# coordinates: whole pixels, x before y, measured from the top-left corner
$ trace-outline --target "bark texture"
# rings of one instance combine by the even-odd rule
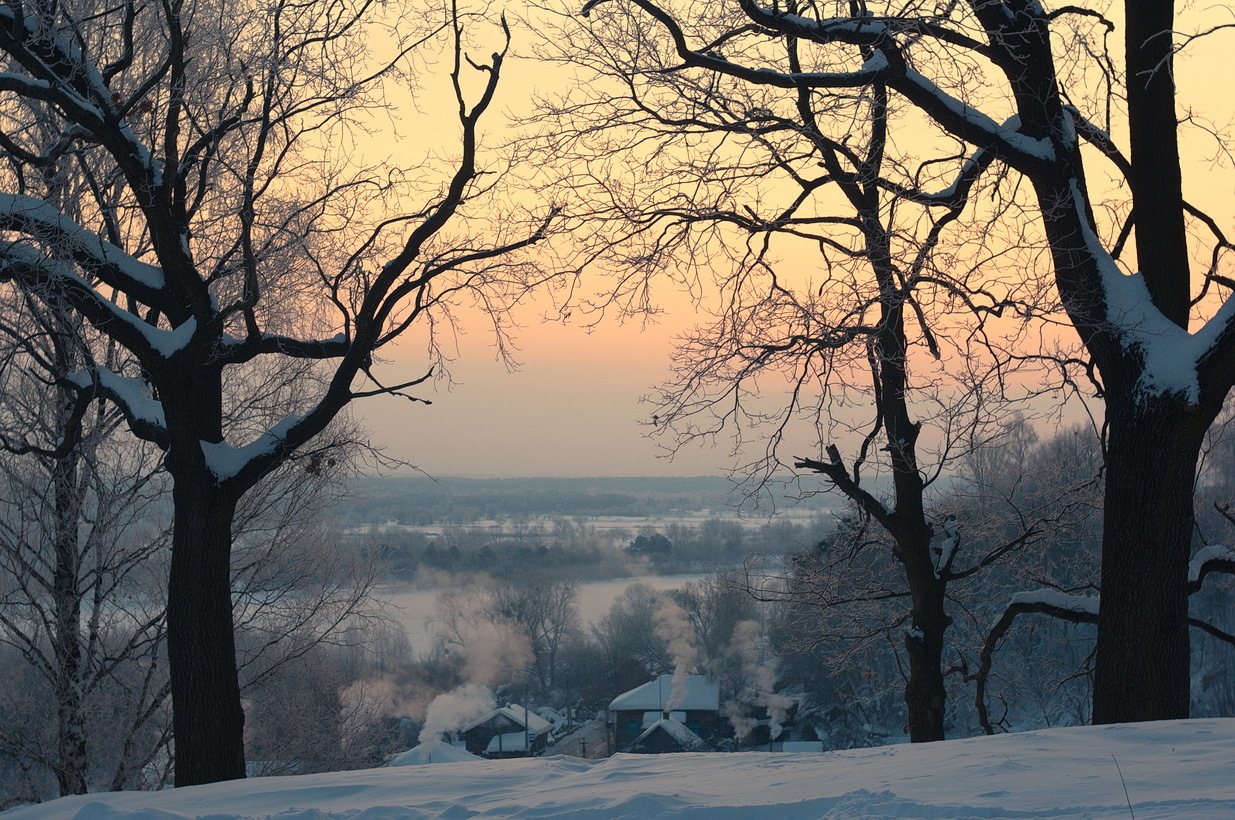
[[[1201,418],[1191,417],[1179,401],[1159,400],[1150,408],[1141,409],[1131,401],[1108,404],[1109,426],[1100,603],[1092,720],[1098,723],[1184,718],[1189,715],[1190,667],[1187,576],[1193,527],[1193,491],[1197,457],[1206,425]]]
[[[173,491],[175,511],[171,566],[168,587],[167,633],[175,744],[175,782],[177,787],[245,777],[244,722],[236,665],[230,578],[231,525],[236,505],[203,476],[195,480],[177,477]]]

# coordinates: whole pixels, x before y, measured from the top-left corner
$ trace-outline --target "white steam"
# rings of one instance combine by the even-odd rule
[[[535,659],[528,636],[511,623],[487,621],[477,623],[460,636],[461,648],[465,661],[462,675],[468,683],[481,683],[491,687],[503,681],[519,676]]]
[[[427,759],[435,748],[441,744],[443,733],[454,730],[482,717],[497,707],[493,691],[486,685],[478,683],[469,683],[436,697],[427,708],[424,723],[418,737],[421,759]]]
[[[467,682],[454,690],[439,695],[426,707],[424,724],[418,737],[422,759],[426,759],[441,742],[444,733],[454,731],[484,716],[497,707],[492,687],[521,674],[535,658],[527,635],[509,623],[479,620],[461,624],[455,633],[464,659],[462,675]]]
[[[774,740],[781,735],[795,701],[788,697],[774,692],[776,680],[773,670],[761,662],[758,642],[761,628],[755,620],[743,620],[736,625],[729,651],[731,658],[740,669],[741,690],[725,704],[727,716],[734,729],[736,738],[740,742],[746,738],[758,724],[758,720],[751,715],[749,706],[764,707],[768,713],[770,738]]]
[[[695,644],[695,630],[685,610],[669,597],[664,596],[658,609],[654,614],[655,634],[666,642],[668,651],[673,659],[674,667],[670,696],[665,705],[665,710],[672,710],[685,701],[688,693],[689,677],[694,671],[697,659],[697,650]]]

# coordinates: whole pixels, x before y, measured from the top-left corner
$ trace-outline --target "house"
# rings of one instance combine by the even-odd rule
[[[533,756],[543,754],[549,742],[553,726],[534,712],[522,706],[513,703],[492,711],[483,717],[463,727],[458,733],[469,753],[491,759]]]
[[[698,675],[684,676],[680,691],[675,692],[674,675],[661,675],[656,679],[618,696],[609,704],[609,719],[616,749],[625,750],[662,719],[670,719],[701,738],[710,737],[720,729],[720,695],[718,683],[711,677]],[[677,729],[665,729],[671,733]]]
[[[715,750],[694,731],[686,727],[678,718],[681,712],[670,712],[668,716],[661,717],[625,747],[624,751],[632,753],[657,754],[680,752],[709,752]]]

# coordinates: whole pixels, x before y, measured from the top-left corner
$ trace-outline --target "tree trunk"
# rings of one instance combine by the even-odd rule
[[[1201,380],[1201,406],[1193,407],[1180,395],[1142,396],[1144,363],[1139,352],[1105,326],[1100,301],[1086,299],[1082,283],[1099,278],[1086,270],[1099,263],[1078,238],[1088,230],[1074,213],[1050,205],[1063,199],[1066,184],[1059,180],[1054,187],[1038,181],[1038,191],[1064,301],[1086,347],[1101,373],[1105,394],[1107,433],[1100,606],[1093,697],[1093,723],[1104,723],[1170,719],[1188,716],[1190,693],[1187,574],[1193,528],[1193,497],[1197,460],[1204,433],[1219,411],[1225,390]],[[1164,313],[1170,318],[1173,296],[1154,297],[1164,299]],[[1141,230],[1143,214],[1137,200],[1137,231]],[[1172,285],[1160,281],[1161,293],[1172,292]]]
[[[173,709],[176,787],[245,777],[243,736],[244,724],[236,666],[230,575],[230,551],[235,501],[220,491],[213,476],[203,469],[197,476],[175,475],[173,493],[175,509],[171,567],[168,587],[167,640]]]
[[[55,520],[53,533],[55,630],[53,650],[57,707],[57,755],[55,770],[60,795],[86,794],[87,790],[86,776],[87,754],[83,703],[80,566],[81,561],[79,532],[80,500],[77,486],[79,453],[74,450],[52,462],[53,501]],[[65,412],[66,417],[71,410],[71,406]]]
[[[911,743],[945,740],[944,720],[945,716],[946,692],[942,667],[942,658],[945,632],[950,621],[943,611],[942,596],[938,596],[938,605],[925,612],[915,609],[913,616],[913,628],[905,637],[904,643],[909,663],[909,677],[904,694],[907,710],[907,725]]]
[[[881,319],[873,346],[878,364],[876,386],[891,465],[896,511],[884,525],[897,543],[898,554],[912,598],[911,629],[903,639],[910,667],[904,695],[907,711],[907,726],[911,742],[931,742],[945,739],[944,722],[946,695],[942,665],[944,634],[951,621],[945,610],[944,583],[937,575],[930,547],[933,531],[926,515],[925,484],[917,463],[916,442],[922,426],[913,420],[908,405],[908,339],[904,320],[905,298],[891,262],[890,232],[879,220],[878,187],[870,186],[868,208],[863,211],[868,252],[880,289]],[[877,94],[881,113],[887,101],[882,89]]]
[[[1125,54],[1127,69],[1128,118],[1131,170],[1128,180],[1133,195],[1137,262],[1155,306],[1178,326],[1187,328],[1191,294],[1190,264],[1184,215],[1173,67],[1174,0],[1138,0],[1126,3]]]
[[[1108,432],[1100,604],[1093,701],[1094,724],[1188,717],[1190,686],[1187,575],[1193,526],[1193,492],[1197,458],[1209,415],[1186,410],[1181,400],[1159,399],[1148,408],[1127,396],[1108,397]]]
[[[1105,373],[1112,395],[1107,397],[1108,443],[1098,643],[1095,665],[1093,719],[1095,723],[1181,718],[1188,716],[1190,695],[1187,573],[1194,522],[1193,493],[1201,438],[1218,411],[1191,408],[1180,398],[1159,398],[1147,404]],[[1187,329],[1191,278],[1183,210],[1172,58],[1173,0],[1144,0],[1125,3],[1125,58],[1127,63],[1129,138],[1132,168],[1129,179],[1134,201],[1137,262],[1156,308],[1178,325]]]
[[[952,621],[946,612],[945,583],[937,574],[930,547],[932,531],[920,502],[923,490],[920,486],[914,498],[920,503],[906,503],[906,512],[912,513],[912,525],[894,533],[913,605],[910,615],[911,629],[904,635],[904,645],[908,659],[909,675],[903,694],[907,709],[907,728],[911,743],[945,740],[945,720],[946,692],[942,661],[945,634]]]

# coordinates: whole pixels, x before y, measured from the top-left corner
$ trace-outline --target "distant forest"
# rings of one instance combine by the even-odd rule
[[[528,517],[561,516],[623,516],[649,518],[706,509],[717,511],[735,508],[742,499],[728,479],[721,477],[519,478],[497,479],[443,478],[433,479],[422,476],[360,477],[353,482],[355,498],[341,510],[342,524],[349,527],[390,523],[407,526],[462,525],[481,521]],[[838,504],[835,497],[815,496],[794,501],[797,510],[823,510]]]

